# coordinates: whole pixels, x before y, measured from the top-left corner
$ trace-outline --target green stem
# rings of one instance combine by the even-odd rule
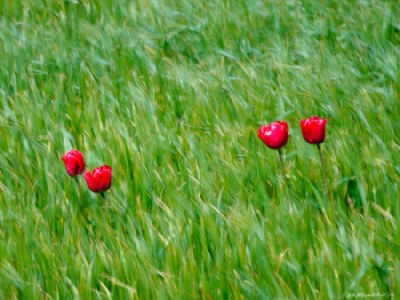
[[[79,201],[82,201],[81,190],[80,183],[78,177],[76,177],[78,176],[74,177],[78,188]]]
[[[326,167],[323,156],[320,144],[317,144],[317,145],[319,152],[320,159],[322,171],[323,172],[325,193],[326,197],[328,197],[329,191],[329,184],[327,174]]]
[[[290,187],[288,179],[286,175],[285,165],[284,164],[283,157],[281,149],[278,150],[280,160],[281,168],[283,176],[285,179],[285,181],[289,189],[290,189]]]

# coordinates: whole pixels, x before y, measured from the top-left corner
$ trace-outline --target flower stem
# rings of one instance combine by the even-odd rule
[[[280,160],[281,168],[283,176],[285,179],[287,185],[290,190],[290,187],[288,179],[286,175],[285,165],[284,164],[283,157],[281,149],[278,150]]]
[[[104,191],[101,191],[100,194],[103,199],[105,199],[105,195]]]
[[[323,174],[324,179],[324,183],[325,193],[326,197],[328,197],[329,191],[329,184],[326,169],[326,167],[323,156],[320,144],[317,144],[318,149],[320,158],[321,166]]]
[[[79,180],[77,176],[76,175],[75,180],[77,185],[79,197],[79,201],[82,201],[81,193],[81,189]]]

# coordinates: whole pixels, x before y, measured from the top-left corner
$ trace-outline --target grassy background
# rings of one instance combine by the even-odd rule
[[[357,293],[400,296],[400,232],[398,226],[400,215],[400,80],[400,4],[396,1],[263,1],[259,0],[163,1],[0,1],[0,298],[42,299],[173,298],[258,298],[342,298]],[[88,191],[83,179],[78,186],[65,172],[60,156],[72,148],[82,150],[89,168],[104,164],[113,166],[113,184],[105,200]],[[314,114],[328,118],[326,141],[323,145],[330,181],[329,201],[324,198],[317,148],[303,142],[299,128],[299,120]],[[266,148],[257,137],[258,125],[284,118],[289,124],[290,141],[284,151],[291,187],[288,192],[281,174],[277,153]],[[352,199],[356,209],[353,215],[346,205],[346,199]]]

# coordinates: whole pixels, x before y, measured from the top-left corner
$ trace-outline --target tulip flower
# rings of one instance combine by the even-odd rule
[[[71,177],[75,177],[80,174],[84,171],[85,165],[83,156],[81,152],[77,150],[72,150],[68,152],[62,157],[66,170],[67,174],[71,176]]]
[[[316,144],[319,152],[320,160],[324,178],[325,186],[325,192],[327,196],[329,192],[328,187],[329,184],[326,169],[320,144],[324,142],[325,138],[325,127],[328,119],[322,119],[316,116],[314,116],[308,119],[302,119],[300,122],[300,126],[303,137],[306,142],[312,144]]]
[[[111,184],[111,178],[112,168],[109,166],[106,165],[96,168],[91,172],[88,171],[84,173],[84,177],[86,182],[89,189],[93,192],[100,193],[104,198],[104,192],[110,188]]]
[[[314,116],[308,119],[302,119],[300,123],[301,130],[303,137],[305,141],[311,144],[319,144],[323,142],[325,138],[325,126],[327,122],[327,119],[321,119],[316,116]]]
[[[264,143],[268,147],[272,149],[278,150],[286,145],[288,141],[288,126],[286,122],[282,121],[275,121],[270,124],[260,127],[258,131],[258,136]]]
[[[264,143],[268,147],[275,150],[278,150],[282,171],[285,175],[285,170],[283,160],[281,149],[283,147],[287,144],[288,140],[288,124],[284,121],[276,121],[263,126],[258,129],[258,136]],[[286,175],[285,177],[286,181],[287,181]]]

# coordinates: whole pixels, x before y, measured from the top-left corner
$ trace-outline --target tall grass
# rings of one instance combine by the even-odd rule
[[[332,299],[349,297],[354,293],[400,296],[400,232],[398,226],[400,215],[400,94],[400,4],[396,1],[229,1],[65,1],[0,1],[0,299],[89,299],[234,298],[303,298]],[[82,150],[89,168],[105,163],[113,166],[113,185],[105,200],[88,191],[82,179],[79,187],[66,175],[60,157],[71,148]],[[298,120],[315,114],[328,119],[326,141],[323,146],[330,182],[330,196],[324,198],[322,177],[317,150],[302,140]],[[290,138],[284,151],[291,188],[288,192],[281,174],[277,154],[267,149],[257,137],[257,126],[278,119],[289,122]],[[354,212],[347,207],[348,200],[354,205]]]

